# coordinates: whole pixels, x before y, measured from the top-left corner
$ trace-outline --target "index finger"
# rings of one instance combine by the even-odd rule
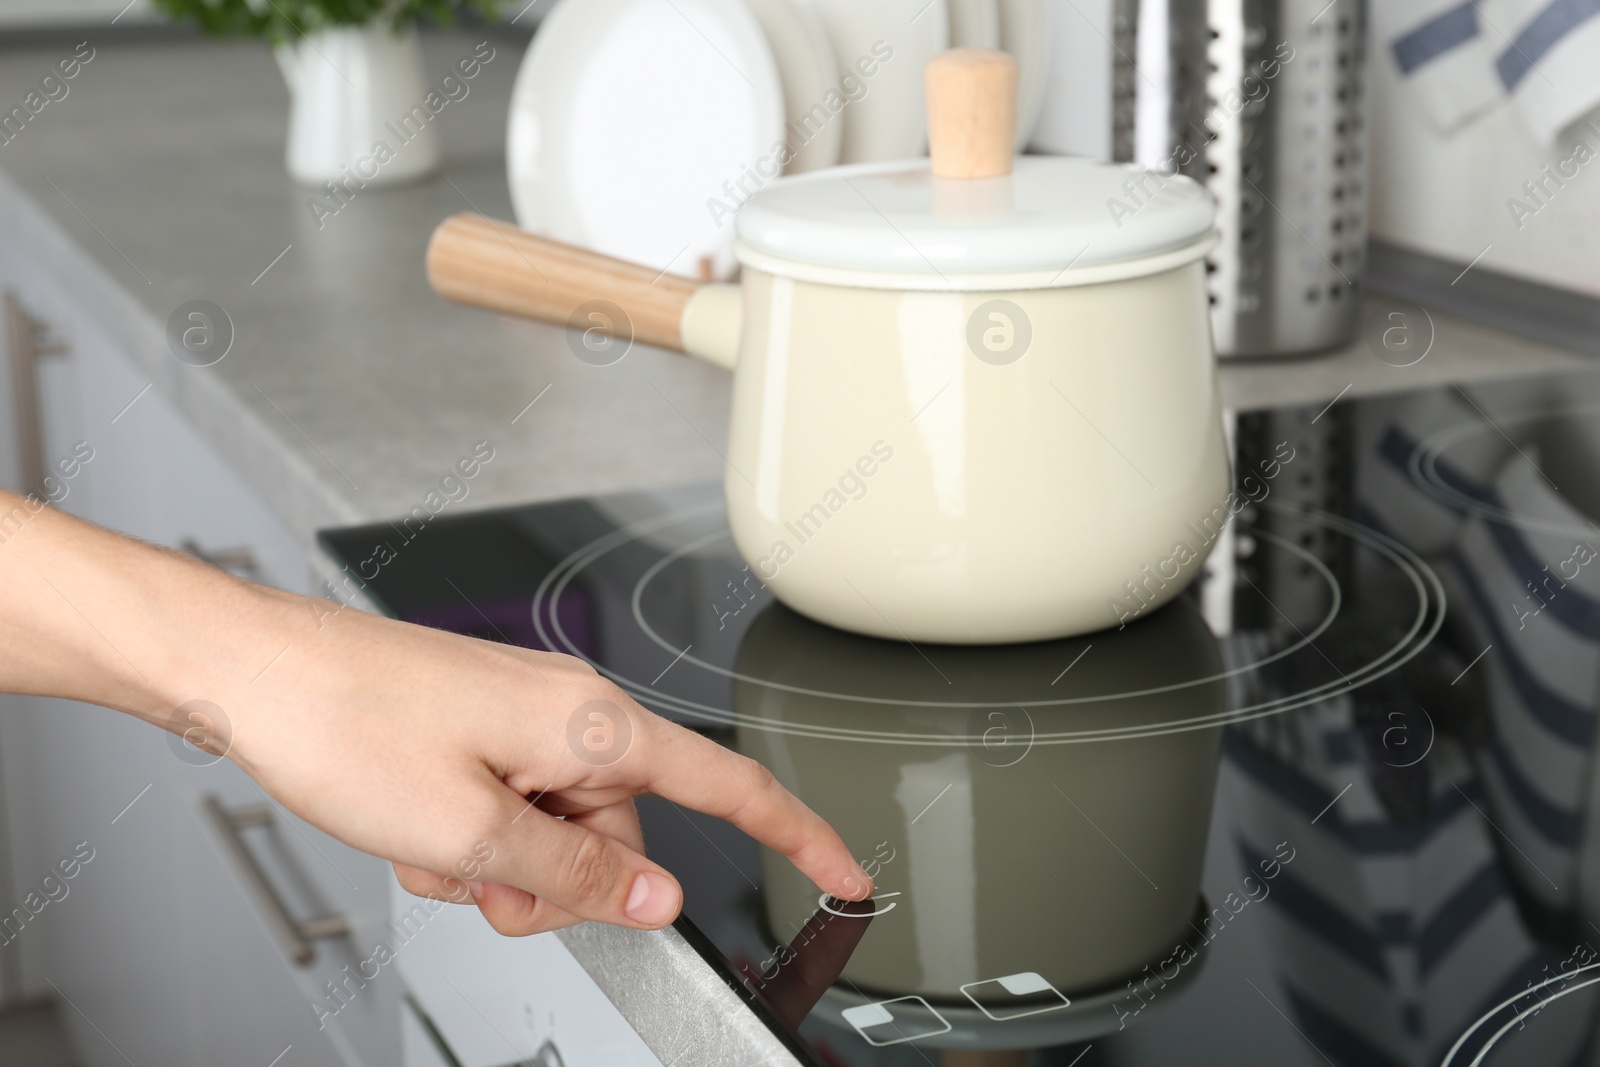
[[[783,786],[765,766],[666,719],[650,715],[652,756],[647,762],[645,787],[663,798],[729,822],[784,855],[822,890],[841,900],[859,900],[871,896],[873,881],[856,861],[839,835],[830,825]]]

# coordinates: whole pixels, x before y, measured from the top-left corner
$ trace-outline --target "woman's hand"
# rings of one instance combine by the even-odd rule
[[[537,933],[589,919],[638,928],[664,927],[682,908],[682,892],[673,876],[647,858],[632,797],[646,791],[732,822],[788,857],[823,890],[843,900],[869,896],[872,884],[835,832],[756,763],[648,712],[579,660],[452,635],[244,583],[182,556],[120,538],[46,509],[0,548],[0,649],[0,689],[90,700],[163,724],[192,726],[189,737],[230,756],[288,809],[358,849],[392,860],[401,884],[412,893],[461,902],[474,899],[494,928],[507,934]],[[0,493],[0,512],[16,500]]]
[[[789,857],[824,890],[847,900],[866,895],[870,882],[834,831],[780,785],[764,767],[643,709],[580,660],[475,640],[346,610],[330,617],[327,605],[280,599],[261,615],[284,611],[292,618],[280,627],[288,650],[259,682],[232,686],[233,758],[291,810],[350,844],[394,861],[401,885],[419,895],[477,902],[490,923],[504,934],[532,933],[590,919],[643,928],[667,925],[681,909],[682,893],[673,876],[647,859],[632,797],[646,791],[729,821]]]

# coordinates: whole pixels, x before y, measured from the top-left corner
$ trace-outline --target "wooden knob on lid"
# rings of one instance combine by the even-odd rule
[[[929,125],[929,140],[932,172],[936,177],[962,179],[999,177],[1012,173],[1020,66],[1011,55],[995,49],[957,48],[938,55],[925,67],[925,87]]]

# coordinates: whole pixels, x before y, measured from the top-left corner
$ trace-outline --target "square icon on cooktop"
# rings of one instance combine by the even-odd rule
[[[880,1047],[909,1042],[950,1031],[952,1026],[923,998],[916,996],[906,996],[885,1001],[851,1007],[844,1010],[842,1015],[870,1045]]]
[[[995,979],[971,983],[961,986],[961,992],[993,1021],[1005,1021],[1039,1014],[1070,1006],[1070,999],[1060,992],[1047,980],[1035,972],[1021,972]]]

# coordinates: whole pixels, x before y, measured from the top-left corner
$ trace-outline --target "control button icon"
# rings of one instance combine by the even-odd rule
[[[992,1021],[1006,1021],[1044,1013],[1069,1006],[1072,1001],[1036,972],[1020,972],[999,978],[966,984],[960,987],[961,992]]]
[[[918,996],[907,996],[848,1008],[841,1013],[869,1045],[880,1047],[910,1042],[950,1031],[953,1027],[927,1001]]]
[[[856,918],[870,918],[892,911],[898,905],[898,901],[892,902],[882,907],[877,906],[878,902],[901,896],[900,892],[876,893],[864,901],[838,903],[827,893],[819,894],[818,903],[819,908],[839,917]],[[868,904],[873,905],[874,910],[865,912],[859,911],[860,907]]]

